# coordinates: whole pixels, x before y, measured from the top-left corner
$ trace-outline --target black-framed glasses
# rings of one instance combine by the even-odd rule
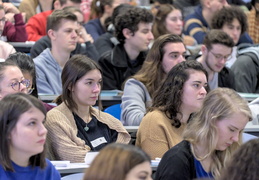
[[[12,82],[10,86],[14,89],[12,90],[19,91],[20,90],[20,86],[21,84],[24,85],[28,90],[28,88],[30,85],[30,80],[26,79],[21,80],[19,83],[19,81],[13,82]]]
[[[231,53],[230,55],[228,55],[224,56],[220,54],[212,53],[214,52],[210,51],[213,56],[218,60],[220,60],[224,59],[225,62],[231,59],[232,57]]]

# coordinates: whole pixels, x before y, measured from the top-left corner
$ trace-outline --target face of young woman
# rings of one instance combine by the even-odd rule
[[[28,158],[28,161],[31,156],[41,153],[43,151],[47,133],[47,130],[43,124],[45,120],[45,115],[38,109],[34,107],[32,107],[26,112],[21,115],[18,120],[13,130],[11,131],[10,136],[10,152],[11,158],[15,163],[17,158],[24,157]]]
[[[183,20],[181,11],[177,9],[176,9],[172,11],[167,15],[167,16],[165,20],[166,31],[167,29],[168,33],[171,33],[176,35],[180,35],[182,34],[183,24]]]
[[[238,142],[240,133],[242,131],[249,120],[248,119],[243,113],[237,112],[239,113],[235,113],[229,117],[217,121],[216,124],[217,129],[218,133],[218,140],[217,144],[216,149],[217,150],[223,151],[233,144],[234,142]]]
[[[205,87],[206,89],[207,83],[207,79],[205,74],[201,71],[192,71],[194,72],[190,72],[190,74],[189,78],[184,84],[182,98],[182,102],[181,109],[185,111],[187,113],[191,113],[196,112],[200,108],[205,97],[207,93]]]
[[[72,95],[74,100],[77,104],[79,106],[90,106],[95,105],[96,102],[100,93],[101,89],[102,76],[99,70],[95,69],[96,70],[92,70],[87,73],[77,81],[75,85],[72,89]]]
[[[5,96],[9,94],[17,93],[18,92],[22,92],[27,93],[27,88],[21,82],[20,84],[20,88],[16,90],[11,86],[13,83],[20,82],[25,79],[20,69],[16,66],[7,66],[3,72],[3,78],[0,83],[1,90],[0,91],[0,99],[1,99]]]
[[[126,176],[125,180],[152,180],[152,176],[151,178],[152,173],[151,166],[150,167],[150,162],[144,162],[140,164],[131,169]]]

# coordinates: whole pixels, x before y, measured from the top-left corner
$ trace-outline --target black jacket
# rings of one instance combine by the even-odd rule
[[[102,55],[98,62],[102,69],[103,73],[103,89],[106,90],[113,90],[115,89],[122,90],[122,85],[125,80],[129,77],[135,74],[141,67],[145,59],[147,53],[145,52],[140,52],[134,64],[130,63],[132,62],[129,58],[122,44],[117,44],[112,50],[107,52]]]

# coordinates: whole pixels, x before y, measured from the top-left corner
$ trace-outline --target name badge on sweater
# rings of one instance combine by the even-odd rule
[[[102,144],[107,143],[106,139],[103,137],[101,137],[96,139],[92,141],[91,142],[91,143],[94,148]]]

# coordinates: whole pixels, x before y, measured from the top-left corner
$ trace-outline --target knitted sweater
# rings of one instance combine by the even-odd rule
[[[78,131],[74,117],[72,113],[68,107],[63,103],[58,106],[54,108],[47,113],[47,119],[45,124],[47,129],[48,129],[47,144],[49,152],[48,151],[51,160],[68,160],[72,162],[80,162],[80,163],[84,162],[84,158],[87,152],[91,150],[89,146],[85,145],[85,141],[81,139],[77,136]],[[94,108],[91,108],[92,116],[94,116],[101,122],[107,125],[111,129],[118,131],[118,137],[116,142],[121,143],[129,143],[130,139],[130,136],[119,120],[108,114],[100,111]]]
[[[157,157],[162,158],[165,152],[166,152],[181,141],[182,141],[182,134],[187,124],[183,124],[179,127],[181,128],[176,128],[171,124],[172,122],[164,113],[158,110],[154,110],[156,111],[149,112],[144,116],[141,123],[140,124],[137,134],[137,138],[136,145],[143,149],[143,150],[151,156],[151,159],[155,159]]]

